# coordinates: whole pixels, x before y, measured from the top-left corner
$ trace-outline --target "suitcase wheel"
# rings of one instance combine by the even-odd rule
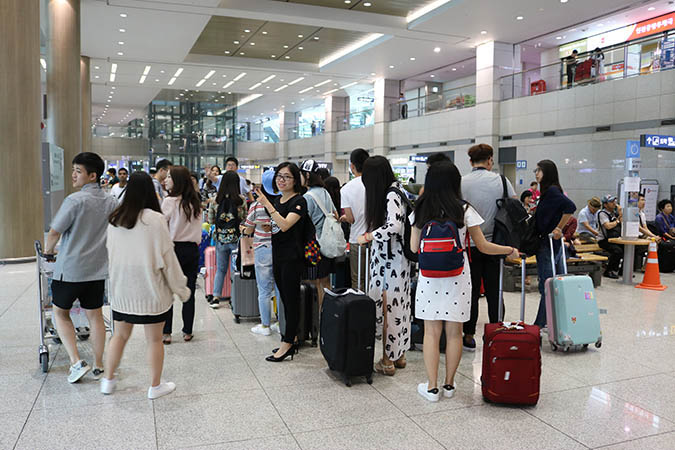
[[[367,384],[371,385],[373,383],[373,379],[372,375],[370,375],[366,377]]]
[[[588,344],[583,344],[583,349],[585,352],[588,348]]]
[[[317,347],[317,339],[312,339],[311,342],[311,347]]]
[[[351,387],[352,385],[351,378],[347,375],[345,373],[344,378],[344,382],[347,387]]]
[[[88,327],[83,327],[85,328],[78,328],[75,330],[79,333],[83,333],[81,334],[79,334],[78,337],[80,341],[85,341],[89,339],[90,335],[89,331],[90,331]]]
[[[235,315],[234,318],[235,323],[239,324],[241,322],[240,317],[239,315]]]
[[[595,343],[595,347],[598,348],[600,348],[602,346],[602,342],[600,341],[599,341]]]
[[[43,373],[47,373],[49,368],[49,353],[47,352],[43,352],[45,353],[40,353],[39,358],[40,363],[41,367]]]

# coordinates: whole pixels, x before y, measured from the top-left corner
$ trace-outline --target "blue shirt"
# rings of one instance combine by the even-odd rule
[[[584,223],[587,222],[595,231],[599,231],[598,228],[598,216],[590,211],[590,207],[586,206],[579,212],[578,217],[578,231],[580,234],[583,233],[594,235],[593,231],[585,226]]]
[[[665,235],[666,233],[670,233],[671,228],[675,227],[675,217],[673,214],[665,215],[662,211],[656,216],[655,221],[656,225],[661,236]]]

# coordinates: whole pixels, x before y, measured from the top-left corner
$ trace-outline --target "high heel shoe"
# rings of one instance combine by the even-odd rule
[[[292,361],[294,356],[294,355],[297,351],[297,348],[295,344],[294,344],[288,351],[278,358],[273,355],[275,354],[269,355],[271,356],[266,357],[266,361],[273,362],[280,362],[284,361],[288,356]]]

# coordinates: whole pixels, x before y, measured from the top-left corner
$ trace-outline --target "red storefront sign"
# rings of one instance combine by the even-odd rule
[[[630,36],[627,41],[659,33],[670,30],[675,30],[675,12],[640,22],[635,25]]]

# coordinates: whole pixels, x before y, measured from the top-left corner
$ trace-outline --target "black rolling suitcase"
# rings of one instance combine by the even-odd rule
[[[306,341],[310,340],[313,347],[317,346],[319,327],[318,293],[315,285],[307,282],[302,282],[300,290],[299,320],[297,334],[297,339],[300,344]],[[278,314],[281,334],[285,335],[286,324],[283,301],[277,302]]]
[[[349,289],[339,289],[334,292],[326,291],[323,302],[321,313],[321,324],[320,345],[321,351],[331,370],[339,372],[343,375],[346,386],[351,386],[351,376],[364,376],[370,385],[372,381],[376,326],[375,328],[376,315],[375,302],[362,292]],[[359,257],[359,268],[361,263]]]

